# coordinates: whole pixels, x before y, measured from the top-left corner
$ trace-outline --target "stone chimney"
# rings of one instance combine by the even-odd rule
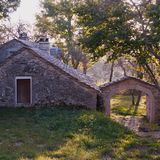
[[[27,40],[25,41],[29,40],[28,35],[27,37],[27,33],[23,32],[19,34],[19,39],[22,40]]]
[[[61,49],[57,47],[51,47],[50,50],[50,55],[54,57],[55,58],[59,59],[60,61],[62,59],[62,55],[63,53]]]
[[[48,38],[44,36],[45,37],[41,37],[38,42],[39,44],[39,49],[40,49],[47,52],[49,55],[50,53],[50,46],[49,39]]]

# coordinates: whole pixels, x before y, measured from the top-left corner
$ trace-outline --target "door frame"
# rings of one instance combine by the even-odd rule
[[[30,106],[32,103],[32,77],[30,76],[16,76],[15,79],[15,103],[16,105],[21,104],[17,102],[17,80],[30,80]]]

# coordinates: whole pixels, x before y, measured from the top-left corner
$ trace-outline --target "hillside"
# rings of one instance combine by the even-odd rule
[[[77,109],[73,107],[59,107],[57,108],[26,109],[23,108],[19,109],[12,108],[8,109],[1,109],[0,116],[0,160],[62,160],[132,160],[156,160],[160,159],[160,140],[155,140],[148,138],[140,138],[122,126],[115,122],[114,122],[107,118],[103,114],[94,111],[90,111],[82,109]]]
[[[89,76],[95,81],[96,81],[97,84],[102,84],[108,82],[109,82],[109,78],[110,76],[112,63],[107,63],[107,56],[105,56],[103,57],[91,67],[88,69],[87,74]],[[123,77],[124,77],[124,71],[122,67],[117,60],[114,65],[113,79],[112,80],[114,81]],[[126,73],[129,77],[130,76],[133,74],[133,71],[130,66],[126,60],[122,59],[121,60],[121,61],[123,65],[124,69],[125,67]]]

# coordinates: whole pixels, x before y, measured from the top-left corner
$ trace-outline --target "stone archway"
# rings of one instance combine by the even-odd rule
[[[99,87],[102,93],[103,99],[103,105],[105,109],[105,114],[109,116],[110,116],[110,100],[112,96],[124,90],[133,89],[141,91],[146,94],[146,107],[147,117],[150,122],[155,122],[160,121],[160,90],[155,87],[157,86],[148,83],[139,79],[138,79],[131,77],[126,77],[124,78],[114,82],[105,84]]]

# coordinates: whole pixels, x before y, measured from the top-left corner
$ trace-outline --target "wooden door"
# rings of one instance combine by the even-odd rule
[[[31,86],[30,81],[30,79],[17,79],[17,103],[24,104],[30,104],[31,102],[31,88],[30,84]]]

